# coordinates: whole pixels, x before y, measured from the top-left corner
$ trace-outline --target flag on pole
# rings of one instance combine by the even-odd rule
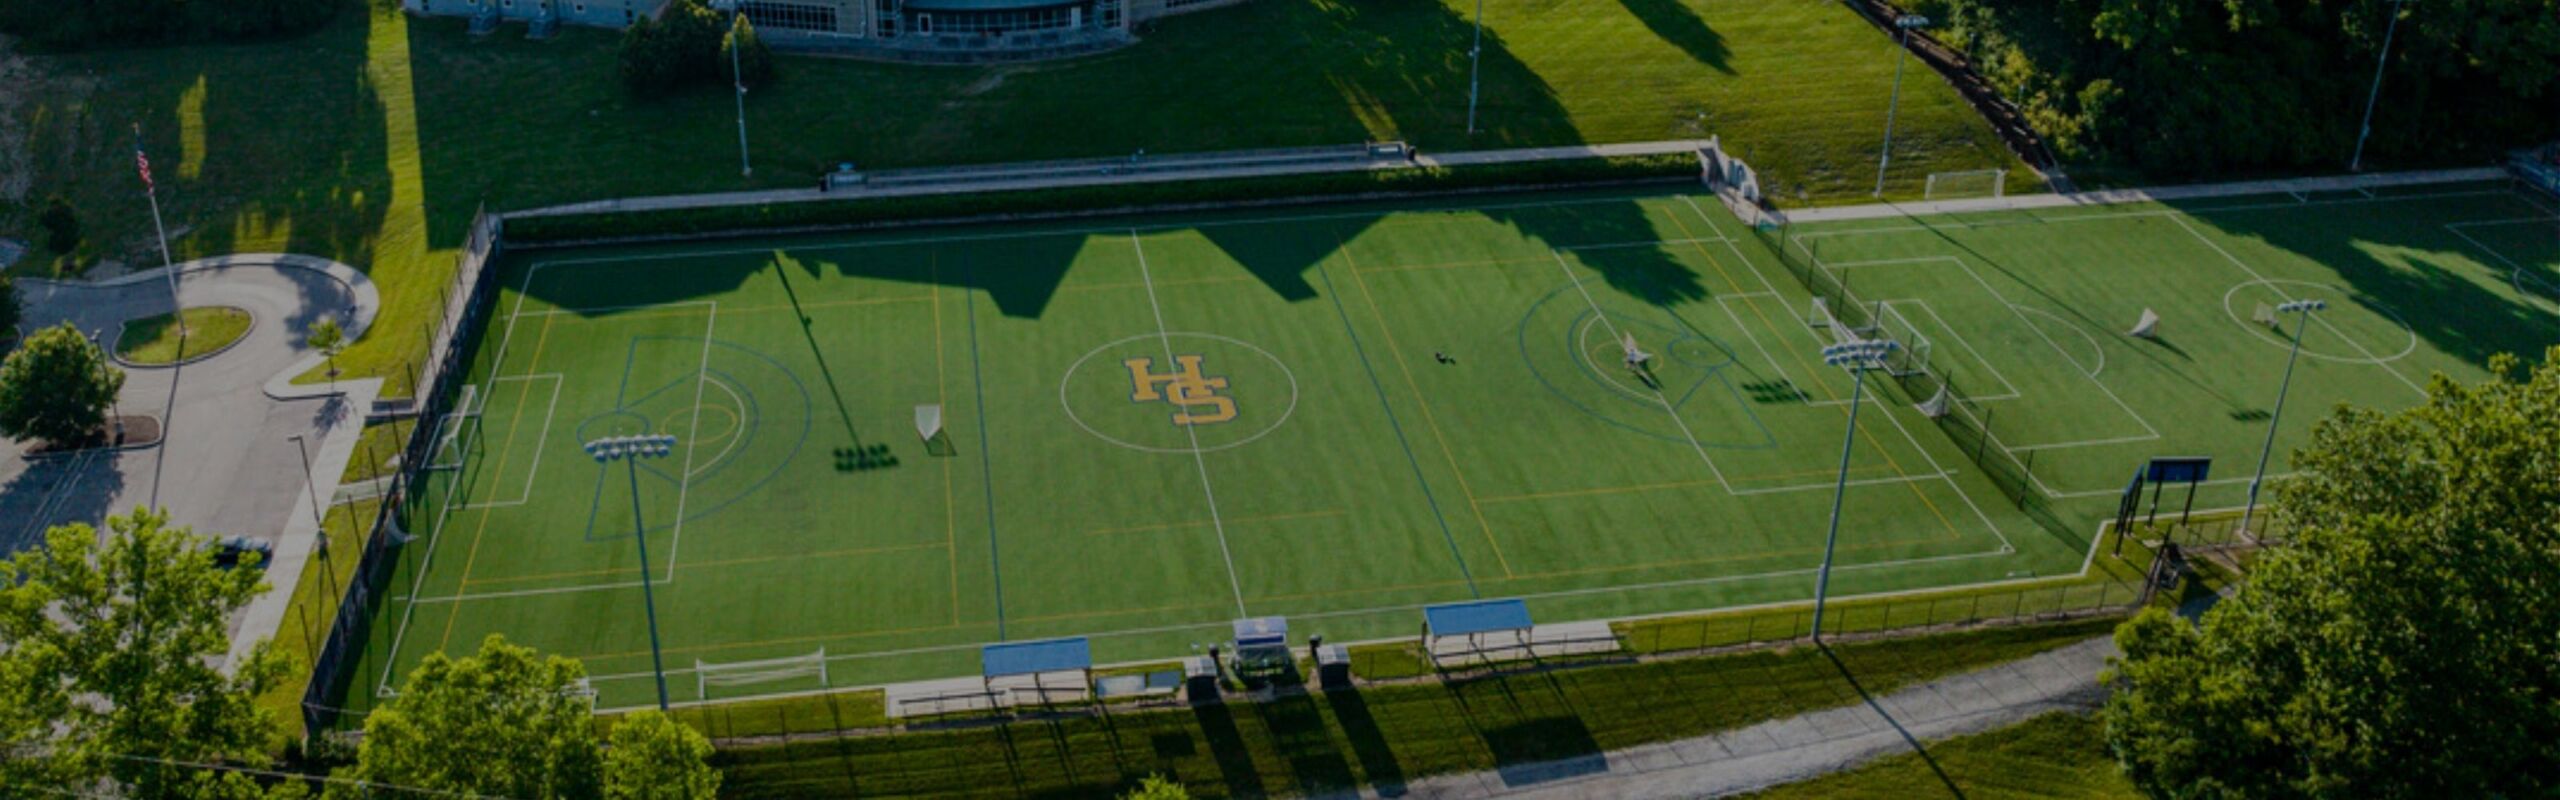
[[[135,155],[138,172],[148,191],[156,188],[152,175],[150,164],[143,148],[138,123],[135,127]]]

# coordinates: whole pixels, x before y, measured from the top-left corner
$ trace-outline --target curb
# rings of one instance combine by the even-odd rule
[[[227,308],[239,311],[250,317],[250,324],[233,340],[211,351],[199,354],[174,362],[151,364],[143,364],[130,361],[121,356],[112,345],[106,348],[108,359],[119,366],[128,369],[170,369],[190,365],[216,357],[234,348],[247,339],[249,333],[256,330],[259,321],[257,316],[237,307],[236,306],[200,306],[196,308]],[[121,342],[123,334],[135,320],[129,319],[119,323],[117,341]]]

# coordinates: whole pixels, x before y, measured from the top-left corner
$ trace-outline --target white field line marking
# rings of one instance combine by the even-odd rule
[[[1978,402],[1996,400],[2016,399],[2022,396],[2020,389],[2000,372],[1994,364],[1969,343],[1957,327],[1948,322],[1925,299],[1914,298],[1900,301],[1887,301],[1917,304],[1951,336],[1959,346],[1996,379],[2008,390],[2003,395],[1977,395],[1968,398]]]
[[[1833,490],[1839,483],[1825,482],[1787,485],[1750,489],[1730,490],[1730,494],[1737,496],[1747,496]],[[1905,475],[1893,477],[1863,479],[1848,481],[1845,485],[1853,487],[1926,482],[1949,477],[1945,472],[1934,472]]]
[[[1624,591],[1641,591],[1814,575],[1820,568],[1803,568],[1747,574],[1519,594],[1520,600],[1578,596]],[[2084,576],[2088,566],[2084,564],[2082,572],[1989,581],[1962,585],[1837,596],[1836,601],[1883,599],[1902,596],[1963,591],[2062,580]],[[1836,565],[1833,572],[1863,570],[2006,556],[1999,550]],[[977,650],[982,646],[978,642],[826,656],[828,662],[851,661]],[[1213,621],[1084,633],[1091,638],[1147,636],[1190,630],[1227,627],[1229,621]],[[1317,619],[1418,611],[1431,606],[1428,602],[1290,615],[1297,619]],[[1712,613],[1736,613],[1808,605],[1810,601],[1782,601],[1711,609]],[[649,679],[656,673],[634,672],[590,676],[590,683]],[[1592,621],[1629,621],[1700,614],[1694,609]],[[723,698],[720,702],[787,696],[778,694]],[[692,673],[691,667],[666,670],[669,675]],[[830,687],[826,692],[852,691],[863,687]],[[1411,641],[1410,637],[1363,642]]]
[[[717,305],[715,301],[708,313],[700,363],[697,372],[697,391],[694,399],[686,436],[686,454],[679,476],[679,493],[668,553],[664,580],[672,583],[685,520],[685,513],[694,461],[699,441],[699,420],[704,392],[710,383],[708,364],[716,329]]]
[[[517,499],[480,503],[467,503],[460,507],[467,510],[516,506],[527,504],[532,496],[544,448],[543,443],[547,438],[556,414],[557,405],[565,379],[561,373],[540,373],[528,375],[490,380],[490,386],[509,380],[530,381],[545,378],[550,378],[552,389],[545,413],[542,428],[535,441],[535,453],[522,489]]]
[[[2555,221],[2554,217],[2544,216],[2525,217],[2479,220],[2444,223],[2444,227],[2451,228],[2458,228],[2479,227],[2550,223]]]
[[[2305,315],[2339,338],[2385,372],[2423,398],[2428,396],[2424,388],[2401,373],[2389,363],[2378,358],[2361,343],[2318,315]],[[2291,294],[2197,230],[2183,219],[2173,217],[2172,221],[2202,243],[2255,280],[2268,287],[2289,302],[2295,299]]]
[[[1764,345],[1750,328],[1729,305],[1733,296],[1718,295],[1718,305],[1734,323],[1736,327],[1769,364],[1778,380],[1791,387],[1797,387],[1794,377],[1788,374],[1785,368]],[[1795,388],[1800,397],[1803,393],[1803,388]]]
[[[518,312],[515,316],[526,317],[540,317],[557,315],[586,316],[616,312],[629,311],[669,309],[693,306],[703,306],[716,307],[716,301],[699,300],[633,304],[614,306],[552,308]]]
[[[1667,397],[1659,388],[1647,387],[1652,389],[1659,403],[1681,431],[1694,451],[1716,479],[1729,493],[1733,491],[1732,486],[1708,455]],[[1612,340],[1623,341],[1624,336],[1599,306],[1562,256],[1562,252],[1551,252],[1553,259],[1570,283],[1583,298],[1603,325],[1609,329]]]
[[[2296,210],[2309,206],[2344,205],[2508,195],[2505,190],[2484,190],[2407,195],[2370,200],[2349,198],[2298,203],[2289,202],[2234,205],[2208,208],[2178,209],[2173,208],[2136,211],[2041,216],[2022,209],[2004,209],[1979,212],[1959,212],[1965,216],[2001,215],[2005,218],[1970,221],[1951,219],[1931,224],[1865,228],[1837,231],[1804,232],[1796,235],[1797,242],[1804,239],[1934,231],[1948,229],[1980,229],[2021,225],[2268,210]],[[2153,202],[2137,200],[2128,203]]]
[[[2446,224],[2447,230],[2494,258],[2514,269],[2519,270],[2526,269],[2522,264],[2509,257],[2499,250],[2490,246],[2461,229],[2455,224]]]
[[[1766,293],[1770,295],[1779,295],[1777,288],[1760,269],[1753,265],[1748,257],[1743,254],[1734,240],[1719,233],[1719,238],[1733,254],[1741,267],[1750,271],[1755,278],[1762,284]],[[1680,200],[1689,207],[1695,217],[1710,230],[1715,230],[1715,222],[1687,194],[1679,195]]]
[[[1195,426],[1182,425],[1192,444],[1191,448],[1228,575],[1239,618],[1249,618],[1228,540],[1224,534],[1223,522],[1205,463],[1205,454],[1201,451]],[[1152,281],[1150,268],[1136,229],[1131,228],[1128,234],[1142,272],[1142,278],[1156,323],[1168,367],[1174,367],[1175,356],[1170,344],[1170,337]]]
[[[754,247],[703,249],[674,252],[554,259],[535,262],[535,266],[569,266],[784,252],[819,252],[913,245],[1081,236],[1128,232],[1176,230],[1348,219],[1374,219],[1404,215],[1468,215],[1489,211],[1562,208],[1629,201],[1627,197],[1480,205],[1458,205],[1387,212],[1380,211],[1290,215],[1223,220],[1172,222],[1149,225],[1118,225],[995,233],[912,237],[794,247]],[[1662,242],[1657,240],[1646,242],[1627,242],[1628,247]],[[1570,245],[1574,248],[1588,248],[1611,243]]]
[[[636,580],[613,583],[540,588],[490,592],[467,592],[451,595],[410,598],[412,604],[435,604],[479,600],[487,600],[600,591],[607,591],[638,588],[642,584]]]
[[[1885,417],[1929,466],[1937,478],[1945,480],[1951,491],[1955,492],[1974,513],[1977,519],[2002,542],[2002,553],[2013,552],[2015,548],[1998,526],[1981,508],[1961,485],[1955,481],[1952,473],[1939,463],[1908,429],[1894,412],[1892,404],[1879,401],[1880,409]],[[1954,525],[1949,521],[1949,529],[1954,532]],[[1852,375],[1862,380],[1863,376]]]
[[[717,387],[730,396],[738,412],[738,422],[729,436],[727,444],[709,460],[703,463],[699,471],[707,472],[727,458],[744,440],[746,436],[744,412],[748,405],[736,389],[726,383],[715,378],[710,380],[711,385]],[[688,472],[687,479],[698,473]]]
[[[511,312],[497,352],[492,360],[491,373],[503,372],[516,328],[516,322],[530,293],[530,284],[544,265],[536,263],[529,266],[519,284],[517,301]],[[441,503],[437,516],[427,535],[427,544],[408,595],[413,598],[421,594],[426,577],[430,574],[441,535],[454,509],[452,502]],[[412,602],[403,606],[400,621],[384,662],[382,675],[376,691],[388,693],[392,674],[397,666],[406,631],[413,620],[416,604]],[[448,492],[452,491],[461,478],[458,474],[448,479]]]
[[[1950,256],[1943,259],[1955,264],[1996,300],[2009,309],[2018,320],[2036,333],[2039,339],[2047,343],[2064,362],[2076,364],[2067,351],[2056,342],[2017,305],[2011,302],[1963,258]],[[2084,371],[2083,378],[2097,388],[2130,417],[2152,438],[2160,437],[2159,431],[2148,423],[2140,414],[2102,381]]]

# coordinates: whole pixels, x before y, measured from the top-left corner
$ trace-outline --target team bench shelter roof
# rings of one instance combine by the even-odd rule
[[[990,645],[982,649],[982,673],[986,679],[1020,675],[1036,675],[1045,673],[1089,670],[1093,664],[1088,640],[1083,637]]]
[[[1534,626],[1524,601],[1517,599],[1497,599],[1432,606],[1425,609],[1426,635],[1433,638],[1467,636],[1484,633],[1508,631],[1524,631]]]

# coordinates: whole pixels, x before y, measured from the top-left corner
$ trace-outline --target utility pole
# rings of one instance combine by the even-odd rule
[[[2368,102],[2349,168],[2351,172],[2361,172],[2361,158],[2371,131],[2371,122],[2377,106],[2378,96],[2386,69],[2390,49],[2396,36],[2396,27],[2406,0],[2394,0],[2381,53],[2378,57],[2376,72],[2369,95]]]
[[[2240,527],[2241,533],[2254,537],[2251,527],[2262,484],[2271,455],[2290,383],[2300,351],[2303,337],[2311,320],[2311,314],[2325,309],[2326,305],[2324,301],[2314,299],[2285,302],[2277,307],[2278,314],[2299,313],[2301,317],[2294,335],[2286,369],[2281,380],[2279,394],[2269,420],[2267,432],[2255,475],[2249,485],[2248,497]]]
[[[641,517],[640,487],[637,481],[637,461],[644,458],[662,458],[671,452],[676,440],[673,435],[643,435],[606,438],[587,442],[583,448],[600,463],[621,460],[628,465],[634,513],[634,540],[639,552],[641,584],[643,591],[659,707],[662,712],[669,708],[661,641],[654,603],[654,593],[645,540],[646,527]]]
[[[1898,348],[1898,342],[1882,339],[1846,342],[1823,348],[1821,352],[1825,364],[1843,368],[1851,375],[1854,385],[1847,431],[1845,435],[1823,558],[1817,579],[1817,588],[1810,635],[1817,644],[1820,640],[1828,587],[1842,514],[1847,478],[1854,446],[1858,414],[1863,398],[1864,372],[1881,366],[1884,359]]]

